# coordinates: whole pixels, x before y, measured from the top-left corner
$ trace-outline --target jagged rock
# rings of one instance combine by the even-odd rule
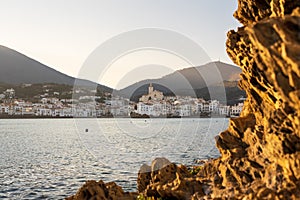
[[[143,164],[138,173],[137,186],[138,184],[138,192],[142,193],[147,187],[150,183],[151,177],[151,167],[145,164]]]
[[[136,200],[137,196],[137,193],[132,193],[124,192],[122,188],[115,183],[113,182],[105,183],[101,180],[97,182],[95,181],[87,181],[79,190],[75,195],[70,197],[66,198],[66,200],[92,200],[90,199],[99,200]]]
[[[242,24],[247,25],[272,17],[282,17],[285,15],[291,14],[296,7],[300,7],[300,2],[296,0],[238,0],[238,10],[234,13],[234,17],[239,20]]]
[[[164,158],[158,158],[153,161],[151,167],[143,165],[139,173],[138,184],[139,192],[148,197],[160,198],[175,199],[188,199],[196,192],[200,195],[204,195],[203,190],[203,185],[200,180],[195,177],[193,177],[186,167],[181,165],[179,167],[175,164]],[[148,183],[146,187],[144,187],[144,183]],[[141,173],[146,170],[145,174]],[[146,171],[151,168],[151,171]]]
[[[243,69],[239,86],[247,92],[247,100],[240,117],[236,119],[231,119],[229,128],[217,137],[217,146],[221,154],[221,158],[210,164],[218,175],[218,179],[223,181],[221,185],[212,184],[212,192],[206,197],[210,198],[263,199],[285,199],[300,198],[299,164],[300,160],[300,128],[299,124],[300,114],[299,104],[300,100],[300,34],[300,0],[286,1],[275,0],[261,1],[257,0],[251,1],[239,0],[239,7],[235,15],[245,26],[235,31],[228,32],[227,49],[228,54],[233,61]],[[212,176],[207,178],[212,180]]]

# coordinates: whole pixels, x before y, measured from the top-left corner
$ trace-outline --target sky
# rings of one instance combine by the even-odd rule
[[[212,61],[220,60],[227,63],[232,64],[226,53],[225,43],[227,31],[238,28],[239,24],[233,17],[233,13],[237,8],[237,1],[210,0],[104,0],[0,0],[0,44],[18,51],[42,63],[59,71],[75,77],[81,77],[81,70],[93,52],[104,43],[114,37],[129,31],[147,28],[155,28],[165,30],[170,30],[185,36],[199,45]],[[128,53],[111,62],[109,67],[105,68],[105,73],[98,77],[97,81],[105,85],[116,88],[120,88],[130,84],[130,80],[120,81],[129,76],[132,83],[145,78],[155,78],[184,67],[188,67],[189,63],[171,54],[161,51],[145,50]],[[196,65],[205,64],[205,59]],[[154,70],[159,68],[160,65],[162,70]],[[151,64],[153,64],[153,70],[151,70]],[[122,70],[117,68],[121,66]]]

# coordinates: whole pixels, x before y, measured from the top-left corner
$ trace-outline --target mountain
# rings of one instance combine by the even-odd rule
[[[238,88],[237,82],[239,79],[239,74],[241,73],[241,69],[235,66],[217,61],[219,62],[213,62],[200,66],[187,68],[180,70],[178,70],[161,78],[157,79],[151,79],[145,80],[138,82],[116,92],[117,93],[134,101],[137,101],[140,96],[147,93],[148,84],[152,83],[154,88],[154,89],[162,91],[165,95],[170,94],[182,96],[189,96],[207,99],[217,99],[224,103],[226,100],[223,93],[226,93],[227,101],[236,102],[241,96],[245,97],[245,93]]]
[[[182,69],[158,79],[151,79],[138,82],[121,90],[113,92],[119,95],[137,101],[140,96],[147,93],[149,83],[153,83],[154,89],[162,91],[166,95],[172,95],[189,96],[210,99],[212,98],[217,99],[223,102],[224,97],[224,93],[226,93],[227,101],[236,102],[236,100],[242,96],[246,96],[244,92],[238,89],[237,84],[241,70],[235,66],[220,62],[212,62],[201,66]],[[48,83],[63,84],[73,86],[76,79],[76,85],[92,87],[93,88],[97,87],[98,90],[104,92],[112,92],[113,89],[87,80],[77,79],[62,73],[51,68],[12,49],[0,45],[0,83],[11,84],[21,84],[25,83],[40,84]]]
[[[35,83],[51,83],[60,84],[73,85],[76,80],[76,84],[84,86],[93,86],[98,84],[87,80],[80,79],[75,79],[75,78],[62,73],[51,68],[12,49],[0,45],[0,82],[10,84]],[[100,85],[100,87],[103,91],[108,92],[112,91],[112,89],[108,87]]]

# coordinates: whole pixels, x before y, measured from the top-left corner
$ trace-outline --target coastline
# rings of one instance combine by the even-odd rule
[[[67,117],[51,116],[43,116],[27,115],[0,115],[0,119],[69,119],[74,117]]]
[[[77,117],[67,116],[63,117],[59,116],[44,116],[26,115],[21,116],[19,115],[0,115],[0,119],[97,119],[109,119],[113,118],[122,119],[190,119],[188,118],[195,119],[207,119],[212,118],[210,119],[219,118],[226,118],[230,119],[231,118],[235,118],[239,116],[213,116],[209,117],[197,116],[192,116],[174,117],[163,117],[165,116],[157,117],[151,117],[153,116],[147,117],[143,117],[117,116],[116,117],[112,116],[94,117]]]

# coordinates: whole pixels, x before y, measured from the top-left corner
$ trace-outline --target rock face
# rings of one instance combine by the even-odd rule
[[[101,180],[97,182],[95,181],[87,181],[79,190],[75,195],[70,197],[66,198],[66,200],[92,200],[90,199],[97,200],[107,200],[105,199],[114,200],[134,200],[137,198],[137,194],[133,193],[125,193],[121,187],[116,185],[114,182],[105,183]]]
[[[231,59],[242,68],[240,87],[246,91],[247,99],[241,117],[235,119],[231,119],[229,128],[217,137],[217,145],[222,157],[203,167],[205,171],[200,171],[198,175],[208,178],[212,174],[209,180],[220,180],[212,185],[212,192],[206,197],[211,198],[224,198],[273,199],[293,199],[300,198],[300,0],[288,1],[272,0],[266,1],[257,0],[251,1],[239,0],[239,7],[234,16],[245,26],[235,31],[228,32],[227,51]]]
[[[144,165],[139,172],[138,181],[138,191],[143,198],[148,197],[168,199],[294,199],[300,199],[300,0],[239,0],[239,6],[234,15],[244,26],[228,33],[227,50],[229,56],[242,70],[240,86],[247,94],[247,99],[243,110],[239,118],[231,119],[229,128],[216,138],[216,143],[222,157],[210,161],[198,168],[199,172],[195,174],[190,173],[184,166],[178,166],[162,158],[154,160],[151,167]],[[80,191],[76,196],[83,197]],[[118,195],[125,194],[121,191]],[[91,194],[95,194],[92,189]]]
[[[138,181],[138,192],[142,195],[148,197],[160,198],[160,197],[168,199],[189,199],[192,195],[196,193],[203,196],[203,185],[198,177],[192,175],[186,167],[182,165],[178,166],[164,158],[156,158],[152,163],[151,167],[146,165],[142,166],[139,172]]]

